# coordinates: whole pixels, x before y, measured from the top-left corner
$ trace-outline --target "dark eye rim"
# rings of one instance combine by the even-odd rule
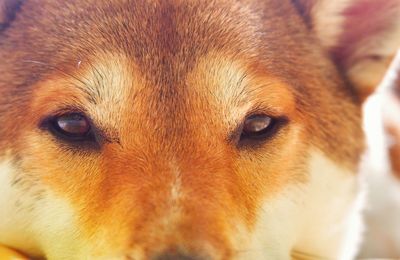
[[[246,148],[258,148],[264,145],[268,141],[274,137],[283,127],[289,123],[289,119],[285,116],[271,116],[267,114],[263,113],[253,113],[246,116],[240,125],[235,132],[237,137],[236,145],[239,149]],[[247,134],[243,132],[244,125],[247,119],[251,118],[254,117],[270,117],[271,121],[267,128],[260,133],[252,135]]]
[[[94,125],[89,117],[85,113],[77,111],[61,111],[57,113],[49,116],[42,120],[40,124],[40,128],[49,132],[55,137],[59,140],[70,143],[76,143],[74,144],[85,143],[97,143],[96,132]],[[71,116],[73,115],[78,115],[82,117],[87,121],[89,125],[89,129],[84,135],[74,134],[69,133],[60,128],[57,122],[57,119],[63,116]]]
[[[265,115],[261,114],[253,114],[247,117],[246,117],[242,124],[242,129],[241,136],[243,136],[251,138],[257,138],[261,137],[267,133],[271,127],[275,122],[275,119],[270,116]],[[267,119],[269,120],[268,124],[265,128],[260,130],[252,133],[250,132],[246,132],[246,131],[245,127],[248,120],[252,120],[253,119]]]
[[[89,137],[92,132],[92,125],[85,115],[78,113],[67,113],[69,114],[65,114],[58,116],[52,118],[51,121],[52,130],[56,132],[55,134],[59,135],[64,138],[68,138],[69,139],[78,141],[81,140],[85,140]],[[87,131],[83,134],[76,134],[70,133],[62,129],[59,125],[57,121],[61,116],[79,116],[85,119],[89,125],[89,127]]]

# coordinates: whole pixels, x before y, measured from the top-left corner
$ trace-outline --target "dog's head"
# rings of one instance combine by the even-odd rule
[[[376,85],[399,44],[399,25],[400,5],[397,0],[300,1],[140,1],[118,0],[108,1],[0,0],[0,242],[23,250],[34,255],[44,255],[49,258],[122,257],[137,259],[218,259],[237,258],[286,259],[295,250],[317,255],[338,256],[356,191],[355,174],[363,146],[360,118],[361,100],[372,86]]]

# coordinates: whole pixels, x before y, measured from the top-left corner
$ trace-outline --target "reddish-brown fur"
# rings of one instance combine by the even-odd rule
[[[32,176],[23,185],[49,187],[58,196],[68,201],[77,214],[82,241],[102,241],[91,245],[91,250],[100,255],[111,252],[125,254],[140,249],[148,258],[166,250],[174,252],[181,250],[228,259],[236,255],[232,240],[238,222],[250,230],[254,227],[261,202],[276,195],[290,183],[307,182],[306,165],[309,147],[317,147],[328,157],[345,168],[355,171],[363,147],[359,101],[354,90],[325,52],[291,1],[140,1],[32,1],[24,1],[12,22],[0,33],[0,157],[11,154],[20,169],[29,169]],[[39,126],[42,119],[50,115],[72,110],[83,110],[100,126],[108,138],[98,147],[78,151],[57,140]],[[245,115],[238,113],[231,118],[226,115],[246,104],[251,104],[248,113],[255,109],[273,116],[285,116],[289,121],[276,136],[260,148],[238,148],[230,137]],[[107,68],[119,68],[121,80],[109,77]],[[116,100],[107,96],[117,84]],[[179,186],[177,198],[170,194],[174,185]],[[243,83],[232,80],[232,75],[242,75]],[[239,90],[225,91],[236,84]],[[267,166],[255,163],[255,161],[269,162]],[[14,179],[28,178],[17,174]],[[230,93],[226,97],[214,93]]]

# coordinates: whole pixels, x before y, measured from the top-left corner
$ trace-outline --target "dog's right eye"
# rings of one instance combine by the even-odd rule
[[[57,116],[52,117],[48,122],[49,126],[49,130],[56,136],[65,140],[70,141],[82,141],[93,140],[93,136],[92,129],[91,125],[89,121],[83,114],[77,113],[68,113],[70,114],[65,114]]]

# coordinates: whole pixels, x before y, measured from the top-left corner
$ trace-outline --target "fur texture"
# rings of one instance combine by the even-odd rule
[[[358,164],[364,147],[361,123],[361,98],[365,92],[363,86],[352,76],[367,65],[357,62],[371,56],[355,47],[344,50],[341,38],[352,34],[348,26],[333,25],[334,33],[321,34],[321,19],[316,19],[320,7],[338,9],[341,23],[351,23],[346,14],[366,16],[363,11],[353,11],[364,1],[354,0],[339,8],[322,3],[273,0],[219,1],[167,1],[93,0],[83,1],[27,0],[17,5],[0,0],[2,7],[0,41],[0,198],[0,243],[19,249],[31,255],[55,259],[118,258],[149,259],[248,259],[288,259],[297,255],[349,259],[355,254],[360,230],[359,205]],[[55,137],[41,125],[46,118],[71,111],[85,113],[100,134],[95,145],[70,144]],[[242,146],[237,144],[239,128],[246,116],[261,113],[286,121],[269,140],[256,145]],[[363,42],[382,40],[379,46],[374,46],[374,62],[389,59],[394,53],[377,51],[399,38],[382,36],[396,31],[385,23],[372,35],[363,33]],[[388,0],[387,10],[397,12],[400,4]],[[387,23],[397,28],[393,15],[386,15]]]

